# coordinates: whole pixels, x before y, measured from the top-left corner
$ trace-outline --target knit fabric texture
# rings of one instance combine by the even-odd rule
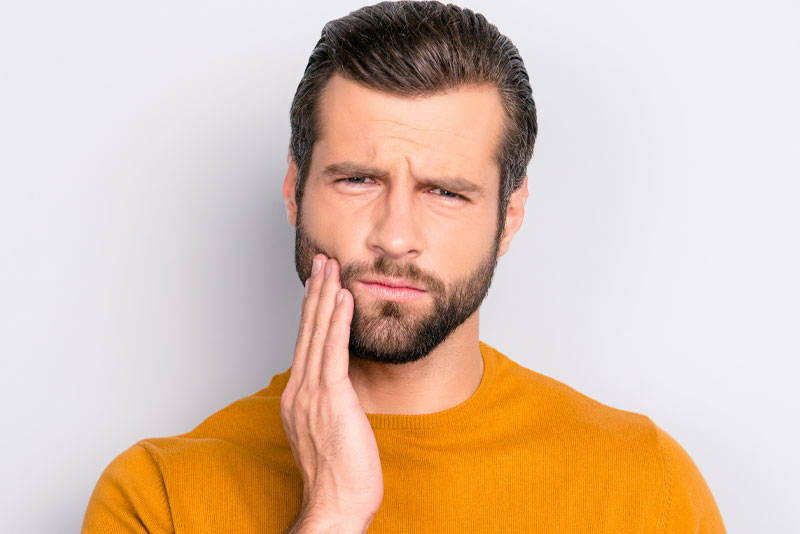
[[[448,410],[424,415],[367,414],[378,443],[384,482],[384,499],[368,533],[548,533],[693,533],[714,534],[726,532],[713,495],[686,450],[646,416],[606,406],[553,379],[523,367],[481,341],[484,373],[478,389],[464,402]],[[292,521],[300,508],[303,484],[282,425],[279,402],[291,369],[273,377],[268,387],[217,412],[192,431],[176,437],[143,439],[114,459],[101,475],[87,506],[82,531],[86,533],[282,533]]]

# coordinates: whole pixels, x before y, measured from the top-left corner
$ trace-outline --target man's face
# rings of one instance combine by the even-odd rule
[[[296,269],[302,281],[309,277],[313,255],[320,252],[341,262],[341,284],[353,294],[355,304],[350,339],[350,355],[383,363],[407,363],[425,357],[478,309],[489,288],[498,255],[497,222],[499,171],[494,155],[502,132],[504,112],[498,91],[491,86],[467,87],[445,94],[412,99],[381,93],[336,75],[328,82],[320,101],[319,130],[296,222]]]

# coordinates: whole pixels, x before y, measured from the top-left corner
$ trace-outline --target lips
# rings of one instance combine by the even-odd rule
[[[402,279],[374,278],[369,280],[359,280],[359,286],[363,288],[372,296],[378,299],[399,302],[410,302],[420,299],[427,291],[418,288],[412,282]]]
[[[397,279],[381,277],[375,277],[375,278],[360,280],[362,283],[371,284],[379,284],[390,288],[409,289],[420,291],[426,291],[422,287],[407,280],[403,279]]]

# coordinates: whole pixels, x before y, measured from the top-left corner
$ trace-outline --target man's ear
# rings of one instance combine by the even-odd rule
[[[520,187],[512,193],[508,204],[504,230],[503,236],[499,244],[498,257],[504,255],[508,250],[512,239],[521,226],[523,221],[525,210],[525,204],[529,194],[527,186],[528,182],[528,178],[526,174]]]
[[[297,205],[295,195],[297,176],[297,166],[291,155],[290,149],[287,155],[287,169],[283,184],[283,198],[285,203],[288,221],[294,226],[296,226],[297,210]]]

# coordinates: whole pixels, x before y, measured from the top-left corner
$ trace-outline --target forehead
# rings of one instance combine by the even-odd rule
[[[321,96],[318,111],[318,134],[312,157],[312,168],[321,168],[339,161],[354,161],[390,169],[399,166],[408,166],[413,171],[446,175],[464,175],[485,183],[500,176],[495,155],[502,135],[505,114],[499,93],[493,85],[466,86],[445,93],[415,97],[400,96],[375,90],[335,74],[327,83]]]

